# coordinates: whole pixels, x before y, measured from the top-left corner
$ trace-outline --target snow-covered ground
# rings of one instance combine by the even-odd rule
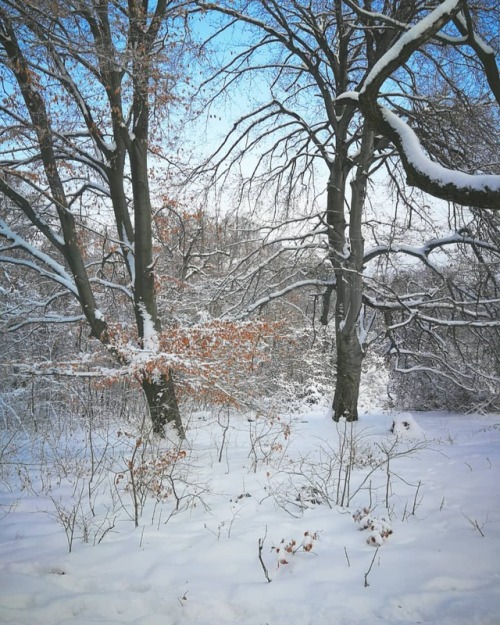
[[[313,406],[308,412],[278,417],[198,413],[192,416],[186,444],[180,449],[139,440],[132,426],[81,426],[55,428],[49,433],[2,433],[0,452],[0,622],[21,625],[76,625],[130,623],[145,625],[333,625],[427,623],[443,625],[497,625],[500,621],[500,415],[468,416],[441,413],[404,415],[367,414],[354,426],[335,427],[322,408]]]

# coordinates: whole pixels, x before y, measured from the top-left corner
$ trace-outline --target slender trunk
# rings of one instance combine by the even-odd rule
[[[153,432],[161,437],[165,437],[165,427],[169,424],[173,425],[180,437],[184,438],[185,434],[177,401],[173,379],[171,373],[169,372],[159,378],[144,377],[142,381],[142,387],[145,394],[150,414],[153,427]]]
[[[353,223],[358,217],[358,211],[353,210],[355,206],[354,193],[351,203],[350,244],[351,248],[349,257],[339,262],[335,272],[337,285],[336,292],[335,326],[337,355],[337,376],[333,406],[333,419],[338,422],[341,417],[351,422],[357,420],[358,416],[357,406],[358,402],[362,363],[364,354],[358,335],[358,325],[362,302],[362,291],[363,287],[362,270],[363,242],[360,235],[357,241],[353,240]]]
[[[158,314],[155,288],[152,251],[151,210],[147,172],[146,145],[138,143],[136,138],[131,149],[131,164],[135,220],[135,283],[134,294],[136,319],[141,343],[143,348],[154,349],[153,345],[147,345],[151,330],[148,326],[153,323],[155,333],[161,332],[161,324]],[[177,402],[174,383],[170,370],[159,378],[145,374],[141,384],[146,396],[155,435],[165,436],[164,429],[167,424],[173,424],[181,438],[184,438],[184,431]]]

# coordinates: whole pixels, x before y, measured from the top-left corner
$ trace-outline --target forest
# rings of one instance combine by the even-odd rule
[[[8,623],[199,623],[354,625],[368,619],[393,625],[412,622],[469,623],[472,609],[480,625],[498,623],[500,598],[493,583],[500,525],[499,488],[493,478],[500,461],[500,141],[499,2],[485,0],[0,0],[0,554],[0,621]],[[410,556],[420,576],[399,579],[396,564]],[[93,587],[91,570],[108,566],[111,570]],[[329,596],[325,585],[341,588],[344,604]],[[432,562],[439,551],[448,552],[450,564]],[[228,569],[210,583],[210,566]],[[167,596],[158,587],[158,574],[169,580]],[[367,540],[357,541],[351,526],[366,530]],[[132,600],[112,598],[119,590],[128,590]],[[435,586],[424,585],[427,563]],[[417,549],[432,534],[425,557]],[[377,576],[382,586],[366,600]],[[159,555],[174,567],[161,569]]]

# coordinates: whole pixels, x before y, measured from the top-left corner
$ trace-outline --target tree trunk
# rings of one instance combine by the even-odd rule
[[[333,419],[338,422],[341,417],[351,422],[358,419],[357,408],[364,350],[359,337],[360,314],[362,309],[364,243],[362,233],[362,219],[366,190],[369,165],[373,155],[373,133],[366,125],[362,131],[361,148],[357,160],[356,173],[351,182],[351,196],[348,227],[346,221],[346,154],[338,150],[336,161],[333,166],[328,191],[328,222],[330,226],[330,234],[329,238],[331,250],[330,260],[335,271],[337,296],[335,314],[336,345],[337,351],[337,376],[333,407]]]
[[[158,313],[153,254],[152,211],[149,182],[148,149],[150,139],[149,126],[149,90],[151,86],[152,49],[167,4],[159,2],[154,18],[148,27],[147,3],[134,0],[129,2],[131,47],[134,51],[133,60],[133,138],[128,147],[134,211],[135,237],[134,241],[135,261],[134,299],[135,313],[141,347],[154,353],[157,348],[157,338],[161,330],[161,322]],[[143,377],[142,384],[147,399],[154,432],[161,436],[165,435],[164,429],[167,424],[173,424],[182,439],[185,435],[177,402],[173,377],[170,370],[159,378]]]
[[[173,379],[170,371],[159,378],[143,378],[142,385],[146,398],[153,427],[153,432],[161,437],[165,437],[165,425],[172,424],[175,428],[181,439],[185,438],[185,433],[181,418],[176,396]]]
[[[361,308],[362,294],[362,276],[353,268],[352,270],[338,271],[337,276],[336,333],[337,363],[337,376],[333,406],[333,418],[335,422],[344,417],[347,421],[354,421],[358,419],[358,413],[357,408],[361,375],[361,371],[364,353],[358,337],[358,321]]]

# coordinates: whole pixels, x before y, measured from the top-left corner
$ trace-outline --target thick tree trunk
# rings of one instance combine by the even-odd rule
[[[363,269],[364,243],[362,233],[362,218],[369,165],[373,154],[373,132],[366,126],[362,134],[361,147],[356,167],[356,173],[351,182],[351,195],[348,226],[346,220],[346,181],[348,173],[346,154],[339,149],[332,169],[328,191],[328,222],[330,227],[329,236],[331,251],[330,259],[336,275],[336,299],[335,320],[337,359],[337,376],[333,406],[333,419],[338,422],[342,417],[351,422],[358,419],[357,407],[359,395],[362,363],[364,358],[364,349],[360,342],[359,334],[360,316],[362,305],[363,281],[362,273]]]
[[[158,3],[154,18],[148,26],[147,3],[131,0],[129,4],[130,18],[130,35],[131,47],[134,51],[133,62],[133,137],[128,146],[133,199],[135,235],[134,242],[135,257],[134,306],[139,338],[142,347],[154,353],[158,347],[157,338],[161,330],[161,323],[158,312],[154,270],[152,220],[152,209],[149,182],[148,147],[150,138],[149,127],[149,90],[151,86],[151,62],[153,45],[165,11],[166,2]],[[181,419],[172,375],[169,370],[158,379],[144,377],[142,383],[149,407],[154,432],[161,436],[165,435],[164,429],[167,424],[173,424],[181,438],[184,438],[184,430]]]
[[[348,421],[354,421],[358,419],[358,413],[357,408],[361,375],[361,371],[364,353],[358,337],[358,321],[361,308],[362,294],[362,275],[353,269],[337,272],[336,336],[337,358],[337,376],[333,406],[333,419],[338,422],[340,418],[344,418]]]
[[[175,392],[175,388],[171,373],[170,372],[159,378],[151,379],[147,378],[143,378],[142,385],[146,398],[153,427],[153,432],[161,437],[165,437],[165,428],[168,424],[172,424],[181,438],[185,438],[185,432],[183,427],[179,409]]]

